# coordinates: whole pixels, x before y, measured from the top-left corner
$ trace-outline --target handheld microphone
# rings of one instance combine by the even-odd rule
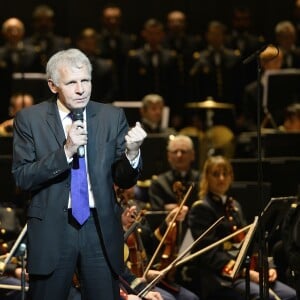
[[[79,109],[75,109],[72,111],[73,117],[72,115],[73,121],[75,121],[79,120],[83,121],[83,108],[77,108]],[[77,151],[77,155],[80,157],[84,157],[85,155],[85,150],[84,145],[82,145],[78,147]]]

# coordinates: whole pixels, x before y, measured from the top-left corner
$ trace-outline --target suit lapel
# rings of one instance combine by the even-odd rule
[[[88,153],[93,153],[93,149],[95,145],[94,139],[93,138],[95,135],[98,129],[99,123],[96,117],[95,107],[94,107],[93,103],[89,102],[86,108],[86,116],[87,128],[88,136],[91,138],[88,138],[88,142],[87,149]]]
[[[63,128],[60,118],[56,102],[55,101],[51,101],[50,103],[49,101],[49,108],[47,114],[47,122],[49,126],[50,131],[52,132],[54,137],[58,143],[59,145],[63,145],[66,139]]]

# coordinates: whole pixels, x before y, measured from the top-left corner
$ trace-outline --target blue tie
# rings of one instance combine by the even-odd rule
[[[89,200],[88,193],[88,189],[87,176],[85,158],[83,157],[78,157],[76,154],[74,157],[73,164],[71,172],[71,198],[72,214],[79,224],[81,225],[87,220],[90,215]],[[78,166],[76,164],[78,160]]]

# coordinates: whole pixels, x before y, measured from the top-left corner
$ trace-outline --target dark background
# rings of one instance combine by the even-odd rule
[[[240,3],[246,3],[251,9],[253,16],[254,30],[259,33],[265,35],[267,39],[272,39],[272,34],[274,26],[278,21],[291,18],[293,4],[295,0],[210,0],[206,1],[202,0],[122,0],[113,2],[123,7],[123,29],[128,32],[139,33],[142,25],[145,20],[151,17],[155,17],[164,22],[168,11],[175,9],[183,10],[188,15],[188,31],[195,33],[200,33],[204,31],[205,25],[209,21],[213,19],[217,19],[229,25],[230,15],[233,5]],[[112,1],[88,0],[53,0],[49,1],[21,0],[8,1],[2,0],[0,3],[0,21],[2,25],[4,20],[10,17],[18,17],[25,23],[27,35],[31,33],[31,14],[33,9],[36,5],[44,3],[49,5],[56,11],[56,32],[62,35],[74,37],[83,27],[91,26],[96,28],[100,28],[100,12],[104,5]]]

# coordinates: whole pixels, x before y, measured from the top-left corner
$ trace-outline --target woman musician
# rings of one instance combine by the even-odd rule
[[[157,238],[167,229],[168,223],[172,218],[173,215],[178,211],[178,207],[172,210],[166,217],[162,224],[155,230],[156,234],[151,231],[150,226],[144,219],[143,222],[139,222],[138,226],[135,229],[134,233],[137,237],[143,244],[143,251],[146,251],[147,256],[151,257],[159,241]],[[190,291],[183,287],[178,285],[179,289],[175,294],[161,286],[159,283],[154,290],[159,292],[164,300],[183,300],[187,299],[192,300],[199,300],[199,297]],[[122,217],[123,226],[126,234],[126,230],[128,230],[135,221],[135,217],[137,214],[135,205],[124,210]],[[148,283],[161,273],[153,267],[147,273],[145,278],[140,278]],[[187,206],[178,214],[177,220],[180,221],[184,219],[186,215],[187,211]],[[137,255],[135,256],[143,259],[142,263],[147,264],[149,260],[144,260],[144,255]],[[128,261],[127,264],[128,266],[132,265],[132,262]],[[148,266],[144,265],[144,269]],[[141,274],[136,274],[137,277]],[[134,262],[135,264],[138,262]]]
[[[239,203],[228,195],[228,191],[234,177],[232,166],[228,160],[222,156],[211,156],[205,161],[200,183],[200,187],[199,200],[195,202],[190,211],[188,221],[193,237],[197,238],[209,225],[220,217],[225,216],[223,222],[197,245],[195,251],[203,248],[231,234],[244,226],[246,222],[243,216],[242,208]],[[199,290],[204,299],[228,299],[232,300],[241,299],[245,299],[246,286],[243,271],[238,277],[234,279],[230,276],[234,266],[237,253],[237,247],[244,240],[244,235],[241,234],[232,239],[225,242],[193,260],[188,272],[193,279],[193,284],[194,288]],[[277,276],[276,269],[269,265],[269,284],[270,288],[269,299],[296,299],[296,295],[293,289],[277,280]],[[259,299],[260,294],[259,287],[259,274],[257,270],[250,267],[249,275],[250,279],[249,287],[250,299]]]

